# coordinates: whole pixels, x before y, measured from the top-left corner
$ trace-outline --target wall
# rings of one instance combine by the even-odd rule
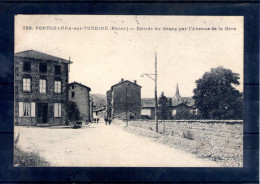
[[[91,121],[90,112],[90,107],[89,94],[89,90],[85,87],[82,86],[78,84],[73,83],[69,85],[69,101],[75,102],[76,103],[78,108],[80,112],[80,115],[84,121]],[[76,93],[75,94],[75,95],[72,99],[72,92]],[[72,89],[72,86],[74,86],[74,89]]]
[[[66,124],[66,115],[65,104],[68,99],[68,64],[60,62],[47,61],[37,60],[29,58],[24,58],[15,56],[15,64],[14,68],[15,72],[14,80],[15,86],[15,117],[15,122],[18,122],[18,125],[35,125],[38,123],[40,123],[38,118],[19,117],[19,107],[18,102],[36,102],[36,111],[35,113],[37,117],[37,103],[48,103],[48,124],[53,125]],[[31,92],[23,92],[23,76],[31,76]],[[62,118],[54,118],[54,107],[53,103],[62,103]],[[62,92],[59,94],[54,93],[54,79],[58,77],[61,81],[61,88]],[[46,94],[39,93],[39,82],[41,77],[46,79]],[[47,73],[43,74],[39,72],[39,66],[40,62],[47,62]],[[23,72],[23,62],[28,60],[31,64],[31,72]],[[61,65],[61,75],[54,75],[54,65]]]

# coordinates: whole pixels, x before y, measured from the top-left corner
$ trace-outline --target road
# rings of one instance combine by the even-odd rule
[[[128,132],[124,131],[122,127],[115,125],[105,125],[105,123],[93,124],[89,127],[84,127],[80,129],[73,129],[65,127],[52,127],[48,128],[28,127],[15,127],[15,136],[20,132],[20,137],[18,145],[24,150],[37,152],[49,162],[50,162],[51,166],[72,166],[87,167],[136,167],[218,167],[217,163],[209,160],[196,158],[195,155],[154,142],[149,138],[135,135]]]

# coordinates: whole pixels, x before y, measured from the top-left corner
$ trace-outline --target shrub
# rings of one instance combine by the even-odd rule
[[[77,121],[81,120],[83,118],[81,118],[79,110],[76,103],[74,102],[69,101],[66,105],[67,115],[67,119],[70,125],[71,125],[75,126]]]

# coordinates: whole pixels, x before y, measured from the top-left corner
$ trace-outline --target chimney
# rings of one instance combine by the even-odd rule
[[[138,81],[134,80],[134,84],[138,83],[136,82]]]
[[[121,78],[121,82],[125,81],[123,80],[125,79]]]

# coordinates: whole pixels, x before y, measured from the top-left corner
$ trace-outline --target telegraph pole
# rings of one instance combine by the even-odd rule
[[[157,111],[158,106],[157,99],[157,52],[155,52],[155,118],[156,128],[156,132],[158,132],[158,119],[157,114],[158,116]]]
[[[157,111],[158,107],[157,96],[157,52],[155,52],[155,72],[156,73],[152,74],[145,73],[140,76],[142,77],[146,76],[155,81],[155,113],[154,117],[155,117],[156,128],[156,132],[158,132],[158,116]],[[153,76],[155,77],[152,77]]]

